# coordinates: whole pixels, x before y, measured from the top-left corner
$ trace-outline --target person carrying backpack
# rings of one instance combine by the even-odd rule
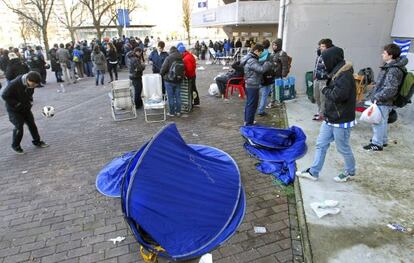
[[[264,73],[263,75],[262,82],[260,86],[260,100],[258,110],[258,115],[262,117],[267,115],[266,111],[265,113],[265,108],[267,104],[267,99],[273,88],[275,79],[271,68],[270,70]],[[264,49],[259,58],[259,63],[263,64],[266,61],[270,61],[271,57],[271,55],[268,50],[270,46],[270,41],[266,39],[262,42]]]
[[[271,58],[272,63],[273,61],[274,73],[274,78],[276,79],[281,78],[285,78],[289,74],[290,68],[291,59],[287,54],[286,52],[282,50],[282,46],[283,40],[281,39],[276,39],[276,40],[272,42],[272,48],[274,52]],[[270,108],[276,105],[276,95],[274,91],[272,94],[272,100],[266,108]]]
[[[400,57],[401,51],[400,47],[395,44],[387,44],[383,49],[382,58],[384,62],[380,69],[375,86],[368,96],[368,99],[377,104],[382,116],[381,121],[377,124],[372,124],[373,134],[370,144],[364,145],[362,149],[374,151],[382,151],[388,144],[388,117],[393,107],[393,102],[399,91],[399,87],[403,81],[404,76],[406,71],[405,66],[408,62],[408,59]]]
[[[184,63],[181,55],[175,46],[172,46],[170,49],[169,56],[165,60],[161,67],[160,73],[164,80],[166,90],[168,99],[169,109],[168,116],[175,116],[179,117],[181,114],[181,98],[180,94],[181,88],[181,83],[184,78]]]

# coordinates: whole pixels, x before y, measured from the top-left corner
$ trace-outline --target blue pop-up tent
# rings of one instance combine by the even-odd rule
[[[174,260],[183,260],[198,257],[212,250],[224,242],[233,235],[242,221],[245,211],[245,197],[240,178],[240,173],[236,163],[227,153],[212,147],[201,145],[187,145],[180,135],[175,124],[169,124],[160,131],[131,158],[123,176],[121,190],[122,208],[128,223],[137,240],[144,248],[161,256]]]

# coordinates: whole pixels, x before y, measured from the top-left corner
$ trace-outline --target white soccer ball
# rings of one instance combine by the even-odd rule
[[[44,108],[43,106],[42,113],[44,116],[49,118],[54,116],[55,115],[55,111],[54,107],[50,106],[45,106]]]

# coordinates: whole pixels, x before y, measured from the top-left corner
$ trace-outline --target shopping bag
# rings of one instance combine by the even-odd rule
[[[376,103],[373,103],[373,104],[363,111],[360,118],[360,121],[363,121],[372,124],[377,124],[381,121],[382,117],[380,110]]]

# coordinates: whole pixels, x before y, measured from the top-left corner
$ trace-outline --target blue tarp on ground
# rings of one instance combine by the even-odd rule
[[[131,158],[125,173],[121,189],[122,207],[126,218],[137,240],[148,250],[156,251],[154,242],[167,251],[159,255],[175,260],[183,260],[200,256],[212,250],[232,236],[242,221],[245,211],[245,198],[240,179],[240,174],[236,163],[228,154],[216,148],[200,145],[187,145],[178,132],[175,124],[169,124],[160,131]]]
[[[248,154],[261,161],[256,167],[257,170],[263,173],[272,174],[286,185],[294,182],[296,168],[295,161],[303,156],[307,152],[306,140],[306,136],[301,128],[294,126],[284,130],[261,126],[245,126],[240,129],[243,136],[248,141],[243,145]],[[287,147],[283,148],[276,146],[287,145],[291,144]],[[279,134],[286,135],[285,139],[281,136]],[[273,145],[274,147],[269,147],[269,145]],[[245,130],[249,130],[248,134]]]

